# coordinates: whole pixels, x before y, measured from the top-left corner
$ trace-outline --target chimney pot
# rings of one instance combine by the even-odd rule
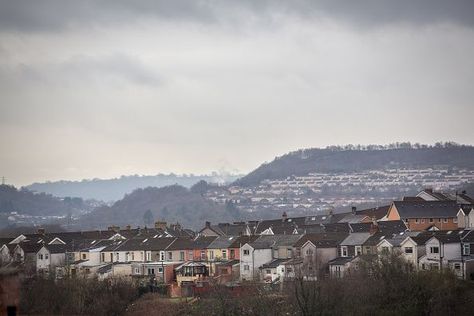
[[[354,214],[355,216],[357,209],[357,207],[356,206],[352,206],[352,214]]]

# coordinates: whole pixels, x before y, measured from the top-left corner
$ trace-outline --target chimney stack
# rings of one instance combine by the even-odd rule
[[[131,230],[131,225],[126,225],[125,229],[126,227],[126,230]]]
[[[38,228],[37,233],[43,235],[45,234],[45,229],[43,228]]]
[[[205,227],[208,228],[210,228],[211,224],[211,222],[210,221],[206,221],[205,223]]]
[[[369,233],[371,234],[369,235],[373,235],[379,231],[378,223],[377,222],[375,218],[376,217],[372,217],[372,222]]]
[[[352,206],[352,214],[355,215],[356,215],[357,207],[356,206]]]
[[[284,211],[282,215],[282,220],[283,222],[286,221],[287,217],[288,217],[286,212]]]

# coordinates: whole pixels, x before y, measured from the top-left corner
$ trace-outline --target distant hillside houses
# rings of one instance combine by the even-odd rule
[[[408,196],[382,207],[358,210],[355,206],[348,213],[290,217],[284,212],[280,218],[264,220],[213,224],[207,221],[201,230],[194,232],[175,224],[158,221],[153,228],[138,228],[110,226],[107,230],[53,233],[39,229],[36,234],[27,234],[0,239],[0,261],[2,266],[16,267],[31,275],[38,274],[57,278],[74,277],[95,277],[105,279],[118,276],[137,280],[154,285],[160,284],[176,288],[199,286],[211,282],[236,285],[242,282],[253,281],[276,284],[301,276],[307,279],[316,279],[324,277],[341,278],[351,274],[364,259],[371,257],[392,254],[402,257],[416,270],[437,270],[450,269],[458,278],[474,280],[474,200],[464,193],[451,193],[425,190],[414,196]]]
[[[237,186],[212,188],[205,194],[206,198],[220,204],[232,201],[236,207],[244,211],[251,212],[262,210],[294,211],[300,213],[311,213],[327,210],[332,207],[343,207],[353,204],[372,204],[392,200],[409,192],[414,192],[420,188],[429,187],[439,191],[451,191],[470,183],[474,183],[474,170],[468,169],[451,169],[439,167],[441,168],[408,168],[373,170],[353,172],[310,173],[306,175],[298,176],[293,175],[285,178],[271,179],[264,179],[259,184],[252,186]]]

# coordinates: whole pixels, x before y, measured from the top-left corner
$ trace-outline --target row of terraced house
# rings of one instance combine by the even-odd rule
[[[465,194],[450,194],[425,190],[413,197],[408,197],[385,206],[362,210],[353,209],[348,213],[295,217],[289,217],[284,213],[281,218],[269,220],[212,224],[208,221],[198,233],[185,229],[178,224],[168,225],[164,222],[157,222],[153,228],[110,227],[103,231],[93,231],[53,233],[40,230],[36,233],[0,239],[0,259],[2,265],[20,267],[28,275],[39,274],[57,277],[97,277],[101,279],[112,277],[134,278],[156,283],[174,284],[178,287],[211,281],[227,283],[258,281],[276,284],[300,276],[310,279],[325,277],[343,277],[356,268],[362,256],[372,256],[389,253],[397,253],[419,270],[450,269],[460,278],[469,279],[474,278],[474,201]]]

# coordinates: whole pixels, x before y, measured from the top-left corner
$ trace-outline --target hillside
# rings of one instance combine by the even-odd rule
[[[329,173],[348,172],[389,168],[419,168],[439,166],[450,168],[454,167],[470,169],[474,169],[474,147],[449,143],[432,146],[422,145],[413,145],[407,143],[384,146],[377,145],[364,147],[351,145],[343,147],[330,147],[322,149],[318,148],[300,150],[278,157],[271,162],[262,165],[247,175],[237,180],[233,184],[244,186],[256,185],[265,179],[279,179],[294,175],[299,176],[314,172],[325,172]]]
[[[214,173],[210,175],[187,175],[161,174],[150,176],[141,176],[137,175],[129,176],[123,176],[119,178],[109,179],[97,179],[77,181],[62,181],[41,183],[37,183],[27,186],[28,189],[37,192],[42,192],[51,194],[58,197],[75,196],[85,199],[94,199],[104,201],[116,201],[123,198],[125,194],[130,193],[136,189],[150,187],[163,187],[177,184],[188,188],[201,180],[214,183],[229,183],[238,178],[238,176],[228,175],[223,175]]]
[[[12,212],[16,212],[20,214],[26,214],[34,216],[48,216],[74,214],[85,210],[89,210],[90,206],[80,198],[67,198],[61,199],[45,193],[34,193],[28,190],[24,189],[19,190],[12,186],[6,185],[0,185],[0,214],[8,214]]]
[[[152,226],[155,220],[164,220],[170,223],[174,223],[178,222],[183,226],[187,228],[200,229],[206,221],[221,222],[238,220],[241,213],[230,205],[225,206],[216,204],[207,200],[200,194],[178,185],[174,185],[161,188],[150,187],[143,189],[137,189],[112,205],[101,207],[81,218],[79,223],[82,227],[93,228],[105,228],[110,225],[115,225],[124,226],[129,224],[133,226]]]

